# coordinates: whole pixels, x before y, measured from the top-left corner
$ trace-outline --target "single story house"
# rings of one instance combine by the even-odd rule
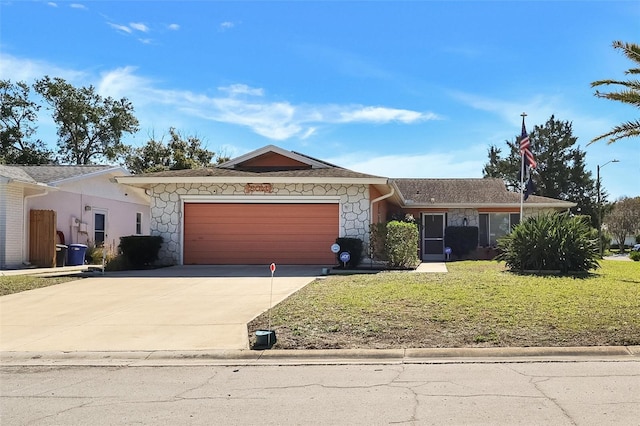
[[[74,243],[103,245],[112,250],[116,249],[121,236],[150,233],[150,199],[143,189],[118,184],[114,178],[131,174],[122,168],[102,165],[39,165],[35,166],[13,165],[0,165],[0,269],[18,268],[27,263],[51,267],[48,254],[43,261],[36,253],[40,252],[38,245],[43,245],[46,252],[55,251],[55,243],[68,244]],[[55,238],[52,249],[50,238],[52,231]],[[34,212],[49,213],[35,218]],[[36,230],[35,223],[45,228]]]
[[[318,264],[333,265],[336,256],[329,250],[337,237],[357,237],[368,245],[370,224],[387,221],[393,214],[412,214],[420,223],[420,255],[423,260],[440,260],[444,258],[444,230],[447,225],[479,226],[479,245],[490,246],[519,219],[520,195],[508,191],[500,179],[394,179],[355,172],[300,153],[269,145],[210,168],[166,171],[116,178],[118,182],[149,191],[151,198],[151,234],[164,237],[159,262],[163,264]],[[550,198],[531,196],[524,204],[525,214],[531,215],[544,210],[566,210],[575,204]]]

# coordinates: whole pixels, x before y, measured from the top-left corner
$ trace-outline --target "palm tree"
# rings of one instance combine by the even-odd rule
[[[612,84],[622,86],[621,90],[617,92],[603,93],[596,90],[595,95],[597,97],[618,101],[633,105],[640,108],[640,81],[636,79],[627,81],[609,80],[600,80],[591,83],[591,87],[595,87],[603,85],[610,85]],[[610,137],[608,145],[620,139],[635,136],[640,136],[640,120],[635,121],[629,121],[616,126],[609,132],[594,138],[590,143]],[[613,47],[617,49],[622,49],[623,53],[631,60],[637,64],[637,68],[631,68],[624,73],[627,74],[640,74],[640,45],[633,43],[624,43],[620,41],[613,41]]]

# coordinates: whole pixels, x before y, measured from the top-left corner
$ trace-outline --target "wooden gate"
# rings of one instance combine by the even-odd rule
[[[29,243],[29,262],[40,267],[55,267],[56,263],[56,212],[51,210],[30,210]]]

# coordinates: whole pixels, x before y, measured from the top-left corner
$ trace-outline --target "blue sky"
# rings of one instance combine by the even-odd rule
[[[602,185],[612,198],[640,195],[640,139],[628,139],[609,145],[603,142],[587,145],[591,139],[623,121],[638,118],[639,109],[594,97],[590,82],[601,79],[624,79],[631,62],[610,46],[614,40],[640,43],[640,3],[636,1],[423,1],[403,2],[357,1],[288,2],[142,1],[1,1],[0,6],[0,78],[31,82],[46,75],[64,78],[76,86],[93,84],[102,95],[131,99],[142,130],[125,141],[133,146],[143,146],[151,132],[161,136],[174,126],[183,134],[200,136],[208,148],[234,157],[271,143],[358,171],[391,177],[481,177],[490,144],[502,147],[520,133],[521,112],[527,112],[527,129],[544,124],[553,113],[557,119],[571,121],[580,146],[587,153],[587,168],[596,176],[596,166],[616,158],[621,161],[601,169]],[[37,136],[55,146],[55,125],[42,113]]]

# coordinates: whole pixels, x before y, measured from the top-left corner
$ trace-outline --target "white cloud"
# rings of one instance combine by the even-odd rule
[[[173,23],[174,24],[170,24],[166,27],[170,30],[178,30],[180,29],[180,25]]]
[[[55,65],[44,61],[25,59],[5,54],[0,54],[0,79],[9,79],[13,81],[24,81],[30,84],[34,79],[38,79],[48,75],[54,77],[60,77],[72,82],[83,84],[87,84],[87,74],[82,71],[68,69],[59,67]]]
[[[71,3],[70,6],[71,8],[83,10],[87,10],[87,7],[85,5],[76,3]]]
[[[137,68],[129,66],[128,67],[118,68],[101,74],[96,86],[97,91],[103,96],[110,96],[116,98],[127,96],[127,93],[135,92],[135,88],[143,88],[149,86],[150,82],[147,80],[136,76],[134,73]]]
[[[130,34],[132,33],[132,29],[127,26],[118,24],[110,23],[108,23],[108,25],[117,30],[123,32]]]
[[[145,39],[139,38],[141,39],[137,39],[143,44],[151,44],[153,43],[153,39],[147,38],[143,38]]]
[[[173,110],[174,115],[197,117],[207,120],[246,127],[255,133],[273,140],[284,140],[296,137],[302,139],[310,138],[316,133],[319,127],[354,122],[371,122],[379,124],[394,122],[408,124],[431,119],[436,116],[430,113],[426,114],[409,110],[358,105],[294,104],[287,101],[273,101],[268,99],[264,89],[252,87],[245,84],[235,84],[218,88],[218,93],[214,96],[180,90],[169,90],[158,87],[156,82],[138,75],[135,67],[128,66],[106,71],[88,81],[89,77],[82,73],[54,72],[55,68],[44,62],[25,61],[3,55],[1,57],[0,74],[5,78],[15,79],[17,75],[39,78],[47,74],[74,77],[68,82],[82,85],[93,84],[101,95],[116,98],[127,97],[138,109],[163,114]]]
[[[236,25],[232,22],[227,21],[220,23],[219,28],[221,31],[225,31],[233,28]]]
[[[148,26],[143,23],[133,23],[133,22],[129,24],[130,29],[131,28],[142,32],[148,32],[149,30]]]
[[[259,88],[252,88],[245,84],[232,84],[234,85],[218,87],[218,90],[228,93],[231,96],[241,95],[264,96],[264,90]]]
[[[401,109],[397,109],[381,107],[363,107],[348,111],[341,112],[341,122],[364,122],[385,123],[393,121],[407,123],[405,124],[421,121],[438,119],[438,115],[431,113],[424,114],[419,112]]]
[[[393,155],[382,155],[378,153],[364,152],[354,153],[344,156],[326,159],[329,162],[359,172],[388,177],[419,178],[481,178],[481,171],[486,161],[486,152],[453,152],[447,151],[446,153],[434,152],[423,154],[416,153]]]
[[[47,5],[51,7],[58,7],[58,4],[54,2],[48,2]]]

